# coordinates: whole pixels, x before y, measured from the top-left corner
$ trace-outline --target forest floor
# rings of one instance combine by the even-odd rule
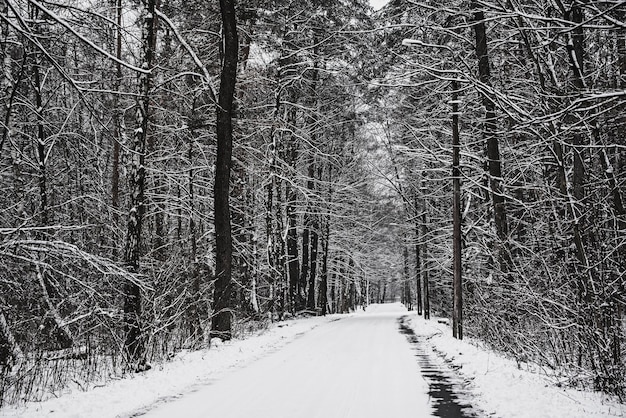
[[[626,416],[626,408],[618,402],[601,394],[556,387],[554,378],[531,371],[532,367],[499,356],[472,341],[456,341],[450,335],[449,326],[436,320],[425,321],[399,304],[370,305],[366,312],[293,320],[277,323],[268,330],[246,338],[215,345],[206,350],[180,353],[171,361],[146,372],[85,391],[74,390],[45,401],[0,409],[0,417],[152,417],[256,417],[261,418],[418,417],[565,417],[569,418]]]

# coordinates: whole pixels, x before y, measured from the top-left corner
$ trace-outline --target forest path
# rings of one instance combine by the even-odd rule
[[[282,349],[231,373],[210,384],[170,402],[158,404],[143,414],[134,415],[148,418],[183,417],[213,417],[228,418],[249,417],[270,418],[401,417],[405,418],[433,416],[434,409],[428,394],[429,386],[422,376],[415,354],[404,335],[399,332],[398,321],[407,311],[401,304],[371,306],[367,313],[356,315],[322,325],[302,335]]]

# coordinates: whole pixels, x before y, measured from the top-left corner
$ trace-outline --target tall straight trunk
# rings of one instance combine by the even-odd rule
[[[563,189],[566,195],[571,214],[574,220],[573,225],[573,237],[577,258],[582,269],[586,271],[582,274],[579,286],[581,298],[588,304],[593,293],[594,281],[587,254],[585,238],[583,234],[585,219],[584,212],[580,213],[579,206],[585,197],[584,183],[585,173],[584,161],[587,153],[583,132],[574,132],[571,144],[573,156],[573,163],[571,193],[565,183]],[[573,29],[567,35],[566,47],[570,62],[570,67],[572,72],[571,83],[576,92],[581,92],[586,86],[584,75],[584,36],[582,24],[584,19],[583,10],[579,4],[573,3],[570,9],[564,12],[564,18],[573,24]]]
[[[428,255],[428,242],[427,238],[428,232],[428,228],[427,203],[425,198],[423,198],[422,209],[422,220],[421,224],[422,234],[422,249],[421,253],[422,259],[422,269],[421,267],[423,283],[423,313],[424,319],[430,319],[430,313],[429,270]],[[425,172],[422,175],[422,188],[425,189],[426,185]]]
[[[234,293],[234,304],[246,314],[252,313],[252,305],[248,291],[251,284],[251,260],[249,257],[249,251],[251,244],[251,236],[250,205],[248,201],[249,178],[246,168],[245,156],[241,152],[231,171],[232,181],[232,185],[230,194],[232,211],[231,212],[232,234],[234,243],[233,250],[233,274],[237,278]],[[243,149],[235,145],[235,153]]]
[[[421,271],[421,252],[419,220],[419,210],[417,193],[415,193],[413,197],[413,202],[415,217],[414,215],[415,223],[414,229],[415,237],[415,244],[414,248],[415,254],[415,269],[416,291],[416,302],[418,315],[423,315],[423,299]]]
[[[25,73],[25,61],[27,54],[23,54],[22,64],[17,76],[13,76],[13,63],[12,54],[15,48],[10,41],[10,33],[9,26],[4,20],[0,24],[0,59],[2,59],[0,73],[0,94],[2,97],[5,112],[3,116],[2,135],[0,138],[0,154],[2,151],[5,143],[10,141],[12,133],[12,124],[17,110],[13,106],[18,88]],[[7,2],[3,0],[0,4],[0,15],[7,16],[8,10]]]
[[[487,94],[482,94],[482,101],[485,108],[484,134],[487,148],[487,164],[490,188],[494,213],[494,219],[497,235],[500,241],[506,241],[508,234],[505,201],[502,188],[502,172],[496,121],[495,104]],[[479,10],[479,2],[472,1],[471,7],[474,12],[474,27],[476,46],[476,53],[478,61],[479,78],[480,82],[487,86],[491,85],[490,67],[488,53],[484,11]],[[500,258],[504,262],[508,256],[505,252]],[[506,262],[502,267],[507,270]]]
[[[234,110],[233,103],[237,73],[238,49],[238,38],[234,0],[220,0],[224,51],[223,63],[221,73],[218,105],[217,112],[217,152],[214,191],[214,219],[216,239],[216,278],[214,293],[214,312],[211,325],[211,337],[217,337],[227,340],[232,337],[231,301],[232,297],[232,242],[229,198],[233,135],[232,119]]]
[[[328,234],[326,233],[327,227],[325,222],[324,230],[325,230],[322,240],[322,256],[320,278],[319,290],[318,305],[321,310],[321,315],[326,315],[328,312],[328,246]]]
[[[288,277],[289,295],[289,309],[292,313],[305,307],[303,298],[300,277],[300,263],[298,251],[297,216],[296,210],[297,198],[297,191],[288,181],[285,186],[285,193],[286,203],[285,207],[286,219],[286,264]],[[298,155],[298,139],[289,131],[287,139],[287,146],[285,160],[289,166],[291,172],[295,173]],[[293,127],[296,123],[296,109],[291,105],[286,111],[287,124]],[[295,102],[295,95],[293,91],[289,91],[289,99],[292,103]]]
[[[402,294],[403,292],[403,302],[406,306],[408,310],[412,310],[412,298],[410,289],[410,285],[411,279],[409,265],[409,256],[408,247],[405,243],[403,246],[403,262],[404,266],[403,289]]]
[[[281,233],[282,218],[281,213],[282,201],[281,180],[278,174],[280,158],[279,154],[280,138],[281,133],[277,127],[282,109],[281,90],[281,74],[279,70],[276,82],[278,86],[275,95],[274,120],[270,136],[271,140],[269,147],[269,180],[266,187],[266,214],[267,259],[269,266],[269,273],[267,278],[269,287],[268,311],[276,313],[279,303],[282,298],[282,283],[285,270],[282,261],[282,248],[284,244]]]
[[[329,249],[330,227],[330,218],[329,214],[325,214],[322,220],[322,255],[319,290],[318,305],[321,309],[321,314],[326,316],[328,308],[328,263]],[[331,205],[333,188],[332,177],[332,167],[329,163],[328,170],[328,204]],[[319,177],[322,178],[322,169],[320,166],[319,171]]]
[[[305,214],[302,233],[302,247],[301,245],[302,260],[298,288],[305,290],[308,290],[307,285],[307,281],[309,273],[309,269],[310,261],[309,257],[310,251],[310,222],[307,214]]]
[[[304,286],[308,286],[307,295],[307,308],[311,310],[315,310],[315,286],[317,266],[317,247],[318,243],[317,220],[317,212],[315,208],[315,204],[311,203],[315,189],[315,164],[314,147],[318,147],[318,137],[317,132],[318,126],[318,108],[319,104],[318,99],[319,63],[317,58],[314,63],[310,80],[311,86],[311,107],[313,110],[313,114],[309,119],[310,141],[311,145],[310,154],[308,159],[306,189],[309,193],[308,200],[309,200],[308,209],[305,213],[304,218],[303,245],[303,251],[306,250],[307,261],[306,266],[304,262],[305,254],[303,253],[303,270],[302,274]],[[318,30],[314,30],[313,39],[313,53],[316,58],[319,52],[319,40],[320,36]],[[305,242],[305,233],[306,235],[306,245]]]
[[[459,120],[458,85],[455,79],[452,83],[452,134],[453,156],[453,167],[452,171],[453,183],[453,336],[459,339],[463,338],[462,280],[461,241],[461,219],[460,200],[461,196],[460,189],[460,153]]]
[[[616,88],[626,90],[626,27],[622,26],[617,30],[617,51],[618,79],[616,83]],[[622,22],[626,20],[626,8],[622,8],[618,14],[618,19]],[[623,137],[626,136],[626,127],[623,123],[616,132]],[[620,163],[616,164],[618,170],[625,168],[625,160],[623,157]]]
[[[296,200],[296,192],[292,186],[288,184],[286,186],[286,198],[287,236],[286,240],[287,250],[287,267],[289,286],[290,310],[294,312],[303,308],[301,291],[299,279],[299,271],[300,269],[298,251],[297,222],[297,215],[295,210]]]
[[[267,254],[267,259],[269,266],[268,282],[269,288],[269,292],[268,311],[274,313],[276,308],[276,281],[282,276],[281,272],[279,243],[280,239],[280,234],[278,230],[278,222],[276,218],[275,201],[275,191],[277,187],[277,142],[276,133],[272,131],[272,143],[270,147],[271,152],[269,173],[270,178],[266,187],[266,220]]]
[[[201,302],[200,298],[201,276],[200,266],[197,255],[197,238],[196,225],[194,215],[195,207],[194,168],[193,147],[198,135],[193,126],[190,133],[191,137],[188,144],[187,157],[189,166],[188,173],[188,189],[189,211],[188,220],[190,251],[189,261],[192,265],[190,281],[191,295],[188,306],[187,319],[189,322],[190,337],[192,342],[199,341],[203,334],[201,320],[201,315],[199,307]],[[192,112],[193,116],[196,112],[195,103]],[[182,223],[182,216],[179,216],[179,223]],[[182,229],[182,226],[177,229]]]
[[[131,147],[132,158],[129,182],[130,196],[130,207],[128,215],[127,231],[124,252],[124,261],[129,271],[135,274],[139,273],[140,267],[140,251],[145,204],[145,160],[150,114],[150,92],[154,76],[153,71],[153,60],[155,55],[156,39],[156,0],[146,0],[144,3],[142,37],[142,68],[148,69],[148,73],[139,73],[139,87],[138,102],[136,106],[136,126]],[[141,289],[136,281],[127,280],[124,287],[124,311],[126,336],[125,343],[125,352],[129,368],[137,370],[145,369],[145,344],[141,327],[141,316],[142,312],[141,297]]]
[[[316,277],[317,249],[318,242],[316,214],[313,204],[309,204],[308,209],[304,216],[304,227],[302,237],[302,264],[301,279],[302,285],[307,289],[306,293],[307,299],[307,309],[315,310],[315,281]],[[314,179],[315,173],[315,164],[311,155],[307,170],[308,175],[306,184],[307,190],[311,195],[315,187]],[[314,135],[311,140],[314,141]]]
[[[48,201],[46,155],[46,134],[44,126],[43,113],[43,102],[40,69],[35,53],[33,57],[34,63],[32,67],[34,83],[34,87],[37,125],[37,140],[36,147],[38,166],[39,207],[39,222],[41,226],[47,226],[49,221],[48,210]]]
[[[112,113],[113,133],[112,156],[111,186],[112,222],[115,227],[119,222],[119,183],[120,147],[122,140],[122,116],[120,108],[120,95],[119,91],[121,86],[122,76],[121,62],[122,58],[122,35],[121,31],[122,19],[122,0],[114,0],[116,28],[115,33],[115,55],[118,61],[115,64],[116,71],[113,86],[113,96]],[[113,247],[113,255],[117,256],[117,246],[114,242]]]
[[[308,293],[307,308],[314,311],[316,307],[315,298],[315,289],[317,274],[318,255],[319,237],[318,228],[319,230],[319,223],[316,214],[311,225],[310,238],[310,266],[308,280]]]

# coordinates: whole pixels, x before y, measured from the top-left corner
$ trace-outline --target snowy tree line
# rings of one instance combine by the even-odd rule
[[[598,389],[621,394],[623,387],[624,228],[624,105],[626,78],[626,7],[620,2],[420,2],[395,0],[374,15],[365,2],[287,1],[236,1],[238,61],[232,106],[223,103],[224,73],[232,50],[223,11],[232,1],[112,0],[108,2],[9,0],[0,3],[2,111],[0,225],[0,356],[3,400],[9,402],[42,396],[41,388],[56,390],[71,381],[90,382],[145,368],[181,349],[201,347],[213,336],[228,338],[290,315],[346,312],[370,301],[401,299],[424,314],[452,315],[452,277],[463,278],[463,310],[457,290],[455,333],[475,336],[522,361],[531,360],[563,372],[575,385],[593,383]],[[218,114],[232,116],[232,162],[228,165],[229,183],[220,174],[219,151],[224,151]],[[453,206],[452,137],[458,132],[458,256],[453,264]]]
[[[236,11],[239,39],[233,117],[231,181],[216,180],[220,109],[221,68],[227,54],[219,2],[113,1],[104,3],[16,1],[2,2],[2,188],[2,225],[0,327],[3,399],[10,401],[40,396],[40,387],[56,389],[71,381],[89,381],[143,369],[181,349],[200,347],[208,341],[211,322],[223,321],[215,330],[223,339],[295,313],[345,312],[364,302],[366,266],[359,260],[366,244],[360,239],[370,234],[372,200],[366,196],[369,186],[360,162],[358,98],[360,88],[357,31],[370,24],[365,2],[339,8],[317,2],[238,2]],[[229,192],[232,248],[232,279],[220,286],[219,273],[225,269],[216,258],[217,188]]]
[[[412,273],[417,283],[436,280],[435,289],[450,288],[450,275],[462,277],[463,295],[463,309],[454,314],[449,291],[439,297],[436,305],[454,317],[454,330],[461,338],[464,330],[522,362],[532,361],[563,373],[570,385],[592,385],[597,389],[624,395],[624,292],[626,221],[623,202],[625,161],[626,39],[624,1],[576,1],[420,2],[393,1],[381,14],[385,27],[381,42],[389,49],[384,67],[392,70],[379,75],[379,98],[394,159],[401,170],[394,183],[403,195],[407,235],[412,230],[418,258]],[[454,211],[461,221],[459,240],[460,256],[456,264],[451,243]],[[455,129],[460,163],[457,172],[451,170]],[[458,206],[453,210],[453,177],[460,182]]]

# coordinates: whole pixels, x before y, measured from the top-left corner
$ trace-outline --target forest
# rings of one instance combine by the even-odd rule
[[[451,318],[455,337],[469,336],[517,361],[531,362],[564,375],[566,384],[625,397],[626,219],[623,196],[626,186],[626,4],[621,0],[392,0],[377,11],[365,0],[219,0],[1,0],[0,5],[0,96],[0,405],[35,400],[72,382],[98,382],[146,370],[181,350],[208,346],[212,337],[227,340],[287,318],[349,312],[368,303],[400,301],[423,316]]]

